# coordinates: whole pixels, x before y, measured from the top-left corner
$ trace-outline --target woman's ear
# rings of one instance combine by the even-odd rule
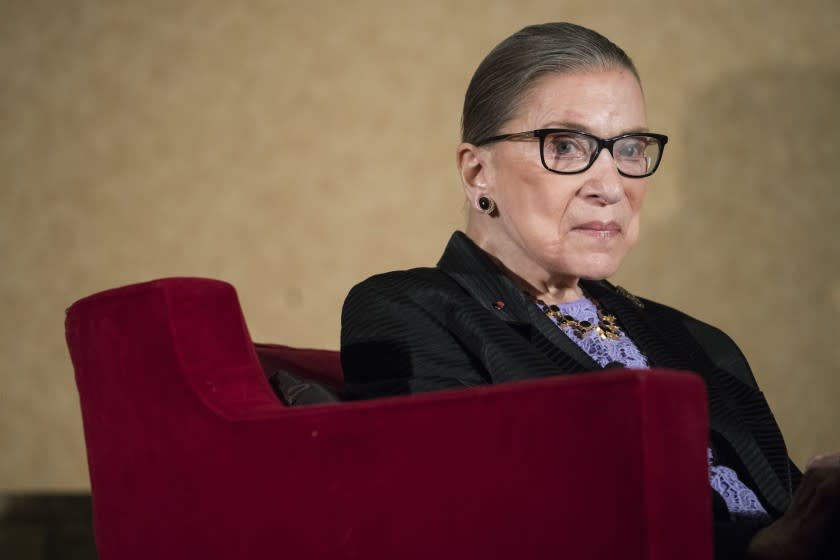
[[[461,143],[458,147],[456,153],[456,160],[465,194],[473,206],[479,197],[490,194],[488,189],[491,172],[490,152],[469,143]]]

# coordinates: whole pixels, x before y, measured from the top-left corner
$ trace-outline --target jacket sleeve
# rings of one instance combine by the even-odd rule
[[[348,391],[352,398],[367,398],[464,387],[487,383],[487,375],[480,363],[457,337],[447,290],[437,284],[434,269],[423,273],[416,270],[375,276],[354,287],[345,300],[342,312],[341,341],[341,360]]]

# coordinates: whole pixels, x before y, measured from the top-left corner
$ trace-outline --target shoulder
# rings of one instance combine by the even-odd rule
[[[436,268],[417,268],[408,270],[388,272],[373,276],[354,286],[345,298],[341,314],[342,342],[358,336],[395,336],[400,333],[407,336],[417,336],[421,333],[427,336],[438,330],[441,325],[448,322],[447,317],[463,303],[466,296],[459,286],[446,274]]]
[[[483,372],[472,355],[463,345],[455,316],[468,297],[454,281],[440,270],[431,267],[377,274],[353,286],[345,300],[341,320],[341,359],[345,380],[356,399],[476,385],[486,383]]]
[[[750,386],[757,387],[756,382],[745,356],[732,338],[719,328],[669,306],[643,298],[639,298],[644,305],[644,309],[655,321],[659,318],[666,318],[682,324],[695,341],[699,344],[716,366],[735,375]]]

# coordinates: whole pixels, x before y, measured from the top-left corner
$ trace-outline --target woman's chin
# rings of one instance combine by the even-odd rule
[[[610,277],[616,273],[623,259],[614,256],[602,255],[597,255],[597,258],[587,259],[580,264],[575,275],[582,279],[591,280],[602,280]]]

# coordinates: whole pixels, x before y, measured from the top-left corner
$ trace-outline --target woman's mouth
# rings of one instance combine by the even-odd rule
[[[606,222],[598,221],[592,221],[575,226],[572,230],[579,233],[600,239],[610,239],[619,236],[622,230],[621,226],[615,221]]]

